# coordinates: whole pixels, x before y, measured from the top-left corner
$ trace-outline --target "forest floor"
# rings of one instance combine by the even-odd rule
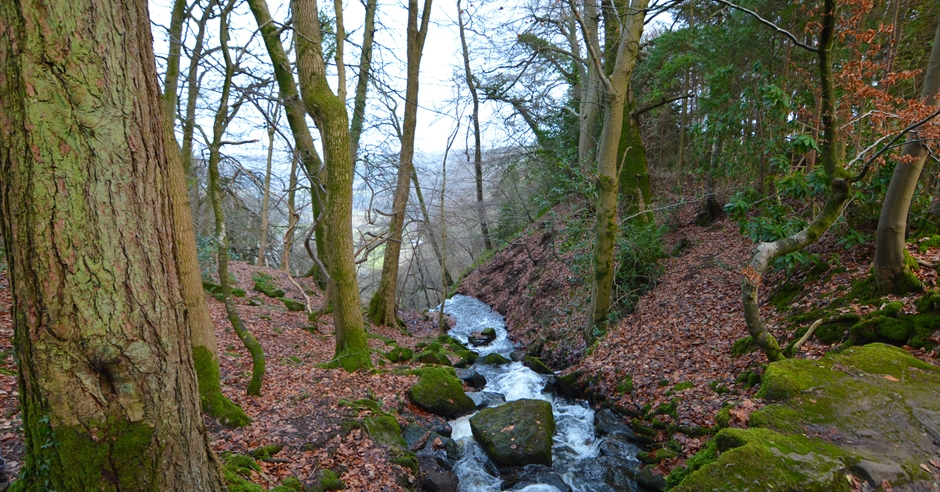
[[[688,207],[676,213],[675,228],[665,236],[666,250],[675,253],[662,261],[663,272],[655,289],[643,297],[636,311],[620,320],[592,351],[585,350],[580,333],[587,298],[571,251],[563,252],[559,243],[565,239],[556,227],[539,224],[465,278],[459,292],[477,296],[505,315],[510,336],[524,349],[534,349],[564,375],[580,371],[591,395],[627,415],[655,414],[660,424],[676,424],[681,431],[670,435],[654,430],[657,441],[671,440],[681,445],[681,453],[657,463],[658,473],[667,474],[704,445],[706,437],[690,430],[713,427],[718,410],[734,402],[730,426],[746,426],[749,413],[764,405],[753,387],[738,378],[749,371],[762,372],[765,359],[758,351],[732,356],[733,343],[746,335],[741,309],[739,275],[753,246],[726,218],[707,228],[693,225],[694,208]],[[328,361],[335,350],[331,315],[324,315],[312,323],[303,312],[288,312],[281,302],[252,291],[254,273],[268,274],[290,299],[303,300],[301,292],[278,271],[235,262],[230,265],[238,287],[248,290],[248,298],[236,298],[239,314],[263,346],[268,362],[261,398],[248,396],[244,390],[250,378],[251,359],[227,321],[223,304],[207,294],[218,337],[223,393],[242,407],[255,423],[241,429],[227,429],[206,418],[214,451],[243,454],[265,445],[282,444],[285,448],[249,477],[253,482],[269,489],[291,475],[309,483],[322,468],[335,471],[351,490],[390,491],[416,486],[410,472],[390,462],[388,452],[362,431],[343,429],[344,422],[364,415],[341,401],[370,398],[405,424],[410,420],[433,422],[435,418],[410,404],[405,393],[417,378],[402,371],[351,374],[317,365]],[[16,385],[9,283],[6,268],[0,270],[0,446],[14,477],[21,466],[24,447]],[[826,258],[837,253],[842,272],[824,279],[790,278],[802,284],[803,292],[791,300],[791,306],[819,304],[827,293],[845,290],[867,274],[871,261],[871,247],[859,246],[847,252],[826,238],[813,249]],[[387,350],[386,339],[410,348],[437,335],[436,324],[417,312],[401,313],[407,330],[370,327],[374,363],[387,363],[378,353]],[[793,337],[791,325],[766,301],[762,308],[766,321],[783,343]],[[797,357],[818,358],[834,347],[812,340],[804,345]],[[787,279],[781,272],[764,278],[766,299]],[[929,288],[937,288],[937,271],[923,269],[918,273]],[[911,351],[931,364],[938,364],[937,352]],[[937,261],[940,248],[914,254],[926,261]],[[296,279],[317,303],[316,289],[307,279]],[[853,305],[847,308],[863,314],[878,307]],[[912,311],[914,297],[896,298]]]

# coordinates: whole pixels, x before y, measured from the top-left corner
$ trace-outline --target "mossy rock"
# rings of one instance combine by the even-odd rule
[[[458,357],[461,357],[459,361],[453,364],[454,367],[463,368],[471,366],[479,357],[478,353],[468,350],[457,350],[453,353]]]
[[[497,467],[521,466],[536,464],[552,466],[552,447],[555,424],[550,403],[546,401],[522,399],[510,402],[499,406],[482,409],[470,419],[471,430],[476,440]]]
[[[249,455],[255,459],[269,459],[278,453],[283,449],[284,445],[269,445],[267,446],[263,446],[249,451]]]
[[[413,356],[413,361],[421,363],[439,365],[448,366],[452,365],[450,361],[446,355],[441,353],[427,349]]]
[[[631,374],[626,374],[616,386],[615,389],[618,395],[624,395],[632,393],[634,388]]]
[[[283,480],[281,485],[271,489],[269,492],[304,492],[304,487],[302,482],[298,479],[294,477],[288,477]]]
[[[413,352],[410,348],[402,347],[396,347],[386,353],[385,357],[392,362],[400,363],[405,362],[411,360],[413,356]]]
[[[253,290],[260,292],[269,297],[274,298],[280,298],[284,297],[285,293],[282,289],[277,288],[273,283],[273,280],[270,276],[262,274],[255,274],[253,277],[254,285]]]
[[[740,356],[754,351],[759,349],[752,336],[748,335],[734,342],[732,346],[731,353],[732,356]]]
[[[451,419],[473,412],[475,408],[474,402],[464,393],[461,382],[456,376],[454,369],[442,367],[428,367],[416,372],[419,374],[419,380],[408,391],[408,397],[414,404],[432,413]]]
[[[497,353],[491,353],[478,359],[478,363],[485,365],[496,365],[507,364],[511,362],[510,360],[501,355]]]
[[[812,492],[849,491],[850,487],[844,476],[844,460],[850,455],[844,451],[819,439],[812,439],[799,434],[785,435],[766,429],[736,429],[729,428],[721,431],[709,444],[686,463],[686,469],[674,472],[667,480],[667,485],[674,485],[673,491],[706,491],[787,490]]]
[[[584,394],[584,388],[580,381],[583,374],[581,371],[576,371],[566,375],[559,375],[555,377],[554,385],[559,394],[570,399],[582,398]]]
[[[539,374],[548,375],[554,374],[554,371],[553,371],[539,359],[537,357],[529,356],[525,356],[523,360],[524,365]]]
[[[301,312],[306,310],[306,305],[302,302],[287,298],[281,297],[277,299],[282,302],[288,310],[290,312]]]
[[[850,328],[861,320],[861,317],[855,314],[840,314],[826,319],[819,325],[813,335],[822,342],[828,345],[839,343],[843,341]],[[802,337],[802,332],[797,334]]]
[[[212,282],[203,281],[202,284],[205,291],[209,293],[219,301],[223,301],[224,297],[221,285],[212,283]],[[240,288],[230,287],[231,296],[246,298],[246,291]]]
[[[940,291],[929,291],[915,302],[918,313],[925,314],[931,314],[940,315]]]
[[[832,435],[833,443],[859,458],[882,463],[898,463],[912,479],[930,479],[918,466],[937,452],[933,439],[940,438],[940,402],[936,389],[940,387],[940,369],[911,356],[902,349],[878,343],[848,348],[840,353],[830,353],[820,360],[792,359],[769,364],[758,396],[777,401],[753,413],[750,418],[750,425],[795,434],[812,432],[827,439]]]
[[[787,310],[796,297],[803,291],[803,287],[802,283],[790,283],[788,282],[781,287],[770,299],[768,302],[779,311]]]
[[[324,469],[317,474],[314,485],[307,489],[307,492],[326,492],[346,489],[346,485],[332,470]]]
[[[265,492],[264,488],[248,480],[253,472],[260,472],[261,468],[255,460],[249,456],[245,455],[228,453],[223,453],[221,457],[223,464],[222,471],[223,479],[227,487],[230,492]]]
[[[388,414],[379,414],[363,418],[362,425],[375,442],[386,447],[390,447],[396,450],[405,449],[407,445],[402,435],[400,427],[396,419],[392,416]]]

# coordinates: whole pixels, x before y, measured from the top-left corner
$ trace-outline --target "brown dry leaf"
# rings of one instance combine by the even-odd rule
[[[929,461],[930,464],[939,469],[940,469],[940,459],[936,458],[930,458]]]
[[[884,375],[884,379],[890,381],[894,382],[898,382],[899,380],[899,379],[891,375]]]
[[[933,470],[925,464],[922,463],[918,466],[927,472],[931,474],[933,474]]]

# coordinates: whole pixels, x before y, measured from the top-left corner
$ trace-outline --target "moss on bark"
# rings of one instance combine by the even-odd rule
[[[200,399],[203,411],[207,414],[215,418],[223,425],[234,428],[246,426],[252,422],[251,418],[245,413],[241,407],[231,401],[221,393],[220,382],[220,371],[218,365],[207,348],[201,346],[193,347],[193,354],[195,367],[199,384]]]

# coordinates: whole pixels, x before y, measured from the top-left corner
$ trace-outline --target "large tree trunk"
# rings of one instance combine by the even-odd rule
[[[628,96],[630,78],[637,60],[648,0],[634,0],[627,7],[629,13],[625,15],[611,76],[603,82],[606,87],[607,105],[598,153],[597,177],[595,186],[597,194],[596,209],[596,231],[593,268],[594,278],[591,303],[584,332],[585,340],[589,345],[593,343],[597,334],[606,330],[607,317],[610,310],[614,276],[614,250],[618,228],[617,219],[618,179],[618,154],[624,117],[625,103]],[[592,50],[594,65],[599,69],[601,64],[598,51]]]
[[[479,119],[479,98],[477,88],[472,75],[463,19],[463,12],[460,0],[457,3],[459,32],[461,44],[465,78],[471,96],[473,108],[472,115],[474,138],[474,156],[473,160],[476,188],[477,211],[479,218],[485,249],[492,250],[493,246],[489,232],[484,203],[483,182],[481,138]]]
[[[407,72],[404,114],[398,172],[391,217],[389,235],[386,244],[382,272],[378,288],[369,303],[368,316],[373,323],[388,326],[396,326],[398,322],[398,305],[396,296],[400,256],[405,214],[410,192],[410,182],[414,167],[413,161],[417,116],[420,63],[429,23],[432,0],[424,0],[420,28],[418,21],[418,0],[409,0],[407,35]]]
[[[896,165],[885,198],[881,212],[878,226],[874,262],[874,273],[877,286],[880,292],[901,294],[922,289],[922,284],[912,272],[905,266],[906,236],[908,212],[924,164],[929,153],[928,149],[915,134],[910,134],[902,152],[902,158],[909,159]],[[926,104],[931,107],[940,107],[940,59],[940,24],[938,24],[921,94]]]
[[[326,76],[326,65],[323,58],[317,4],[315,0],[292,0],[297,49],[297,63],[300,85],[305,105],[310,112],[321,134],[327,171],[326,191],[329,198],[324,211],[323,224],[331,230],[325,241],[326,265],[329,272],[333,295],[336,346],[335,359],[342,367],[350,372],[372,366],[364,324],[360,309],[360,300],[353,254],[352,227],[352,192],[353,170],[350,151],[348,117],[344,101],[338,98],[329,87]]]
[[[598,153],[598,122],[603,91],[601,80],[603,74],[599,72],[600,67],[589,60],[585,72],[585,77],[581,84],[579,107],[579,142],[578,155],[580,168],[587,174],[593,166]],[[587,32],[585,42],[590,47],[587,51],[593,50],[600,57],[600,47],[598,37],[598,28],[599,20],[596,0],[586,0],[584,4],[583,31]]]
[[[5,245],[10,264],[19,390],[27,450],[20,488],[28,490],[116,490],[217,491],[224,489],[199,410],[198,387],[177,276],[164,117],[157,80],[146,2],[71,1],[0,3],[0,197]]]
[[[647,211],[652,200],[651,191],[651,185],[644,144],[642,140],[639,117],[635,114],[636,108],[636,102],[630,89],[623,114],[623,126],[620,137],[619,150],[619,161],[621,168],[619,174],[619,191],[621,199],[628,200],[626,210],[628,216],[635,217],[642,223],[650,223],[653,219],[652,214]]]

